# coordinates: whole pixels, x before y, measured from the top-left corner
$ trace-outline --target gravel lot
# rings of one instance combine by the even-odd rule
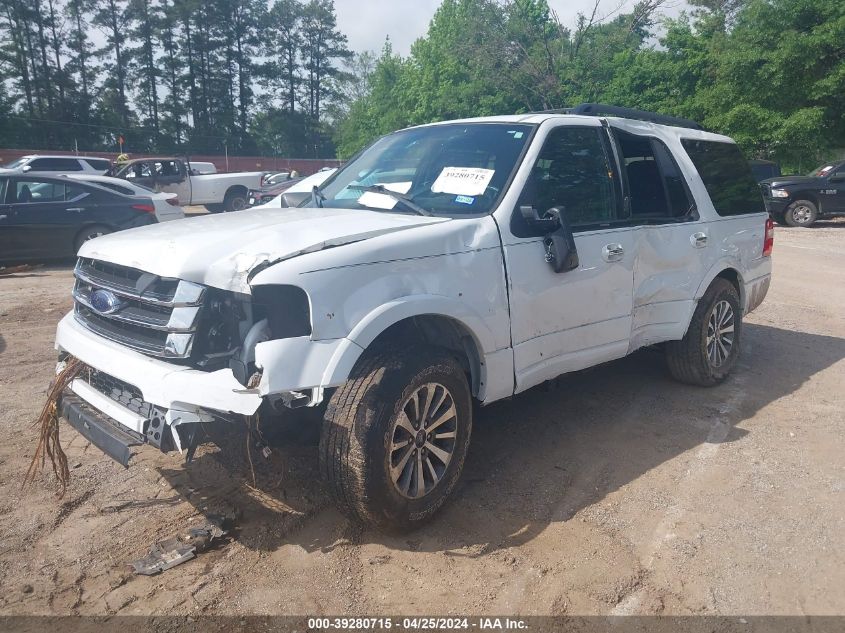
[[[36,417],[54,368],[53,334],[56,322],[70,307],[70,264],[0,278],[0,614],[656,614],[845,614],[845,361],[845,224],[828,223],[809,230],[777,229],[773,284],[765,304],[747,320],[742,362],[729,382],[710,390],[677,385],[667,375],[660,354],[649,351],[563,379],[553,390],[538,389],[480,411],[458,498],[429,527],[407,536],[388,536],[354,527],[331,507],[319,483],[312,421],[304,421],[305,433],[285,432],[287,442],[267,460],[253,454],[258,488],[253,487],[243,438],[233,435],[225,451],[209,444],[187,469],[178,456],[145,450],[128,471],[107,459],[65,424],[61,433],[72,468],[72,482],[64,499],[56,501],[51,475],[22,490],[21,481],[34,449]],[[144,555],[152,542],[202,522],[203,514],[220,510],[239,516],[235,540],[155,577],[129,574],[126,563]]]

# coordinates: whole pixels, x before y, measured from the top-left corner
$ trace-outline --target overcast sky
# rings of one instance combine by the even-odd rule
[[[350,48],[357,52],[368,50],[380,51],[385,39],[389,35],[395,51],[407,56],[414,41],[426,33],[429,22],[442,0],[334,0],[340,29],[348,36]],[[549,0],[549,4],[558,15],[565,26],[573,26],[578,13],[592,11],[594,0]],[[602,0],[599,14],[604,15],[614,10],[622,0]],[[669,15],[677,15],[684,4],[683,0],[670,0],[671,7],[663,12]],[[627,9],[634,4],[634,0],[626,1]]]

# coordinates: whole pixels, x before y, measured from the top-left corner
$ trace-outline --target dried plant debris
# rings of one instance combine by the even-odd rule
[[[43,470],[48,457],[60,487],[58,496],[60,500],[64,496],[70,476],[67,458],[61,446],[59,436],[59,400],[63,392],[80,373],[86,365],[74,357],[69,357],[61,371],[57,374],[50,386],[45,404],[38,418],[34,424],[39,430],[39,439],[30,465],[24,477],[23,486],[31,483],[39,472]]]
[[[229,532],[229,526],[224,522],[218,523],[213,521],[201,527],[190,528],[182,534],[154,543],[146,556],[130,563],[136,574],[147,575],[153,575],[169,569],[194,558],[196,554],[210,549],[223,542]]]

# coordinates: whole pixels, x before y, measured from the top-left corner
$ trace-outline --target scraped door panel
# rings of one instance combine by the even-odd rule
[[[555,273],[545,260],[542,243],[538,241],[517,242],[504,246],[509,274],[516,388],[517,393],[564,373],[581,369],[623,356],[627,353],[631,328],[634,246],[631,228],[621,228],[576,234],[575,238],[580,264],[577,269],[564,273]]]

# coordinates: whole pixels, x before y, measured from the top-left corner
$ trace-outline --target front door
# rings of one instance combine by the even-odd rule
[[[829,174],[827,186],[823,188],[820,196],[821,200],[821,211],[825,213],[845,213],[845,163],[842,163]]]
[[[633,273],[635,245],[631,228],[621,222],[620,183],[606,130],[597,119],[595,124],[559,125],[549,131],[523,191],[519,206],[531,205],[542,214],[551,207],[563,207],[574,232],[579,261],[578,269],[556,274],[546,260],[542,238],[527,237],[517,208],[509,231],[502,231],[509,283],[516,392],[520,392],[555,376],[623,356],[627,353],[631,328]]]

